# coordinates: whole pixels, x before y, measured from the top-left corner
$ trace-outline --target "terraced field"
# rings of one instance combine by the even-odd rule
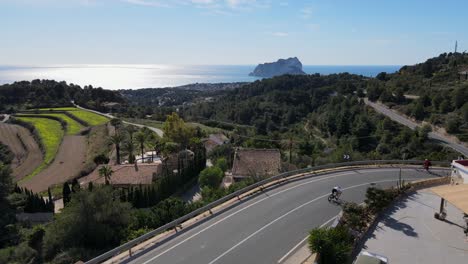
[[[109,119],[105,117],[88,111],[77,109],[75,107],[75,110],[68,111],[69,113],[82,120],[86,122],[91,126],[96,126],[107,123]]]
[[[30,174],[26,177],[21,180],[24,181],[31,179],[35,175],[36,175],[40,172],[51,163],[55,156],[58,150],[64,135],[65,134],[60,123],[54,120],[46,118],[34,117],[22,117],[18,116],[16,118],[22,121],[27,122],[35,126],[38,132],[43,144],[45,153],[43,163],[38,167]]]
[[[11,149],[15,156],[12,165],[13,174],[15,181],[19,181],[31,173],[42,164],[43,160],[42,153],[37,143],[29,131],[25,128],[18,125],[6,124],[0,123],[0,141]]]
[[[38,116],[44,115],[48,116],[52,116],[57,117],[61,119],[67,123],[67,129],[66,134],[69,135],[74,135],[80,132],[84,127],[84,126],[79,123],[65,114],[61,113],[50,113],[44,114],[40,113],[42,114],[38,114]]]

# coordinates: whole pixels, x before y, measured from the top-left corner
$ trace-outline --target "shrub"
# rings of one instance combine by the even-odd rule
[[[219,168],[215,166],[213,167],[206,168],[200,173],[199,180],[200,186],[203,187],[208,186],[212,188],[218,188],[221,183],[222,180],[224,175],[223,171]]]
[[[370,211],[374,213],[378,212],[382,210],[389,205],[398,194],[398,191],[393,189],[385,190],[373,187],[370,187],[367,189],[365,203],[366,203]]]
[[[309,247],[312,251],[318,253],[320,257],[318,262],[322,264],[329,263],[334,263],[338,264],[343,263],[347,263],[349,259],[353,241],[351,236],[348,231],[345,227],[337,227],[335,228],[316,228],[311,231],[308,239]]]
[[[228,168],[228,164],[225,158],[220,158],[218,159],[217,160],[215,166],[219,168],[224,172],[226,172]]]
[[[360,232],[364,230],[369,220],[369,212],[368,212],[366,207],[355,203],[349,202],[351,203],[346,203],[343,207],[343,215],[341,219],[341,223],[345,226],[346,226],[352,230]]]

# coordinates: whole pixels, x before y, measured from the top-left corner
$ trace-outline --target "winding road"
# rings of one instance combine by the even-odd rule
[[[378,112],[401,124],[406,126],[413,130],[417,127],[420,127],[420,124],[411,120],[406,117],[399,114],[392,110],[387,107],[377,103],[372,102],[365,98],[364,101],[365,103],[373,108]],[[439,133],[435,132],[429,132],[428,137],[438,142],[443,145],[447,146],[464,155],[464,156],[468,156],[468,148],[462,143],[458,143],[451,139]]]
[[[382,187],[395,185],[399,175],[399,168],[375,168],[343,171],[308,177],[282,185],[253,197],[223,212],[192,228],[185,229],[164,243],[158,244],[124,262],[141,264],[156,263],[169,263],[173,264],[190,263],[206,263],[210,264],[219,263],[282,263],[299,248],[305,244],[308,233],[311,229],[329,223],[336,217],[340,210],[339,206],[329,203],[327,197],[334,186],[341,186],[344,190],[341,198],[345,201],[362,202],[365,197],[365,191],[372,183]],[[446,175],[448,171],[437,171],[433,174],[429,174],[421,170],[407,168],[402,170],[402,178],[408,181],[435,177],[442,174]]]
[[[140,128],[145,127],[146,127],[157,134],[158,134],[159,137],[163,137],[163,133],[164,134],[162,130],[157,128],[143,125],[135,123],[133,123],[125,121],[122,120],[122,122],[126,124],[135,126]],[[103,113],[98,111],[85,108],[82,107],[78,105],[74,104],[77,108],[91,112],[104,116],[111,119],[116,118],[118,118],[110,114]]]

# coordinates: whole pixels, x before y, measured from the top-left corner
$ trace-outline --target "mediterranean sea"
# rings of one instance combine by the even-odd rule
[[[35,66],[0,66],[0,84],[11,83],[25,80],[30,81],[36,79],[52,79],[58,81],[64,81],[82,86],[91,85],[94,87],[102,87],[106,89],[128,89],[173,87],[195,83],[219,83],[242,82],[251,82],[261,78],[247,76],[255,67],[255,65],[150,65],[118,64],[82,65],[57,65]],[[357,74],[369,77],[373,77],[382,72],[392,73],[398,71],[401,66],[393,65],[371,65],[367,66],[357,65],[349,65],[345,66],[333,65],[322,66],[318,65],[306,65],[302,67],[306,73],[311,74],[318,73],[324,75],[347,72],[353,74]]]

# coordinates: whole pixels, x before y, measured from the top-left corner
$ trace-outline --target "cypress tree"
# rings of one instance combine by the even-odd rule
[[[89,182],[88,185],[88,190],[91,192],[93,189],[93,182]]]
[[[65,182],[63,185],[63,192],[62,190],[63,197],[63,201],[65,207],[71,200],[71,190],[70,190],[68,182]]]
[[[72,192],[75,193],[79,191],[80,189],[80,184],[79,184],[77,179],[75,179],[77,178],[73,179],[72,184]]]

